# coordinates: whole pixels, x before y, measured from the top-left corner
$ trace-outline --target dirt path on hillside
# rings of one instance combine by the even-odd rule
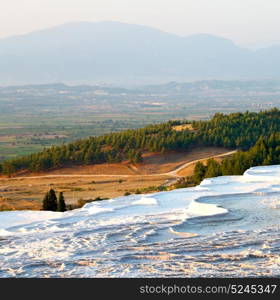
[[[177,174],[187,167],[200,161],[208,160],[208,159],[221,157],[226,156],[232,155],[233,154],[237,152],[237,150],[233,150],[235,151],[232,151],[224,153],[217,155],[212,156],[203,158],[201,159],[194,160],[186,163],[180,166],[178,166],[175,170],[159,175],[166,175],[176,177],[183,177]]]
[[[215,158],[232,155],[233,154],[237,152],[237,150],[233,150],[235,151],[226,152],[221,154],[208,157],[206,157],[188,162],[183,164],[183,165],[177,167],[172,171],[164,173],[154,174],[137,174],[133,175],[115,174],[110,175],[106,174],[65,174],[34,176],[28,176],[16,177],[6,178],[6,180],[19,180],[28,179],[59,178],[74,178],[78,177],[82,178],[97,177],[115,177],[119,178],[140,177],[152,177],[159,176],[172,177],[177,178],[183,176],[178,175],[178,173],[187,167],[200,161],[204,161],[211,158]]]

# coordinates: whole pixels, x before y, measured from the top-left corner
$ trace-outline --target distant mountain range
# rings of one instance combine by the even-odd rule
[[[24,35],[0,39],[0,84],[19,84],[57,82],[90,83],[141,84],[166,82],[172,80],[185,81],[203,79],[278,79],[280,75],[280,44],[270,47],[254,51],[236,46],[232,41],[220,37],[204,34],[182,37],[145,26],[120,23],[116,22],[100,22],[96,23],[83,22],[79,23],[71,23]]]

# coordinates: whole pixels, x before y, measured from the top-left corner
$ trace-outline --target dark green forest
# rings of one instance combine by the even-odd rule
[[[224,114],[216,113],[210,121],[171,121],[161,124],[148,126],[141,129],[131,130],[78,140],[72,143],[51,147],[37,153],[5,161],[0,166],[0,173],[10,175],[22,170],[34,172],[60,168],[71,165],[79,165],[98,164],[106,162],[119,162],[128,160],[134,163],[142,162],[142,153],[149,152],[163,152],[171,150],[185,151],[194,146],[213,146],[224,147],[241,150],[231,158],[224,160],[222,164],[217,166],[215,161],[209,161],[207,167],[203,167],[201,178],[223,175],[239,174],[251,166],[256,165],[279,163],[280,129],[280,110],[276,108],[267,111]],[[186,124],[192,124],[193,130],[174,131],[172,127],[176,125]]]
[[[180,183],[181,187],[190,185],[194,184],[195,185],[199,184],[203,179],[208,178],[227,175],[241,175],[249,168],[255,166],[269,165],[280,164],[280,133],[279,132],[270,135],[268,139],[264,139],[263,137],[260,137],[254,146],[247,151],[240,151],[236,153],[230,157],[225,159],[220,163],[219,163],[213,159],[209,159],[206,165],[204,165],[200,162],[196,163],[194,175],[186,179]]]

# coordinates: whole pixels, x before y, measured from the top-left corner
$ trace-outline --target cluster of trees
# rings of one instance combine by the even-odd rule
[[[55,190],[51,189],[45,194],[43,201],[43,205],[42,209],[46,211],[57,211],[62,212],[66,211],[66,206],[64,197],[63,192],[60,192],[59,195],[58,200],[57,198]]]
[[[280,109],[274,108],[267,111],[262,111],[258,113],[251,112],[239,113],[234,113],[226,115],[217,112],[210,121],[200,121],[194,122],[193,127],[197,129],[199,138],[203,143],[205,145],[221,146],[229,148],[235,148],[243,150],[247,150],[251,147],[254,146],[258,139],[262,136],[267,139],[272,134],[280,131]]]
[[[0,166],[0,172],[7,174],[12,174],[21,170],[36,171],[42,171],[54,168],[59,168],[70,165],[81,165],[119,162],[128,160],[134,163],[138,163],[142,161],[142,152],[152,152],[181,149],[185,149],[194,142],[195,138],[193,133],[187,131],[179,132],[172,130],[172,121],[164,124],[148,126],[144,128],[135,130],[129,130],[118,133],[114,133],[96,137],[91,137],[84,139],[65,145],[52,147],[31,155],[21,157],[3,162]]]
[[[254,166],[269,165],[280,164],[280,132],[271,134],[268,138],[260,137],[254,146],[247,151],[241,151],[236,153],[232,156],[223,160],[220,164],[212,158],[207,161],[207,165],[204,165],[200,162],[197,163],[194,170],[194,175],[188,180],[195,184],[199,184],[204,178],[208,178],[226,175],[240,175],[244,173],[247,169]]]
[[[230,148],[237,148],[243,150],[247,150],[254,145],[261,135],[267,140],[271,134],[280,131],[280,112],[277,108],[270,110],[257,113],[248,112],[242,113],[235,113],[227,115],[218,113],[209,121],[197,121],[189,122],[171,121],[163,124],[151,125],[141,129],[131,130],[84,139],[65,145],[52,147],[37,153],[6,161],[0,164],[0,172],[4,174],[12,174],[21,170],[35,171],[42,171],[54,168],[60,168],[69,165],[78,165],[95,164],[107,162],[119,162],[127,160],[137,163],[142,161],[142,154],[145,152],[162,152],[170,150],[187,150],[190,146],[199,145],[218,146]],[[191,123],[194,130],[188,130],[179,131],[173,130],[173,125]]]

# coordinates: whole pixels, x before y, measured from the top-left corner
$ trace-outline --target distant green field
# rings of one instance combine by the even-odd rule
[[[29,118],[20,115],[16,116],[4,116],[0,113],[0,160],[2,160],[35,152],[45,147],[49,147],[53,145],[57,145],[85,137],[97,135],[134,128],[139,128],[148,124],[168,120],[169,116],[160,117],[156,116],[145,116],[117,115],[96,115],[88,113],[88,114],[65,116],[65,118],[55,114],[49,115],[45,115],[42,119],[35,116],[29,116]]]
[[[107,133],[129,129],[139,128],[149,124],[175,119],[186,119],[190,120],[209,119],[214,113],[219,112],[229,113],[239,111],[258,111],[262,109],[268,109],[274,106],[280,106],[280,82],[254,83],[247,84],[235,82],[210,81],[199,83],[172,83],[160,86],[152,86],[134,90],[111,88],[103,88],[91,86],[66,86],[62,84],[15,87],[0,87],[0,160],[34,152],[45,147],[64,143],[88,136],[100,135]]]

